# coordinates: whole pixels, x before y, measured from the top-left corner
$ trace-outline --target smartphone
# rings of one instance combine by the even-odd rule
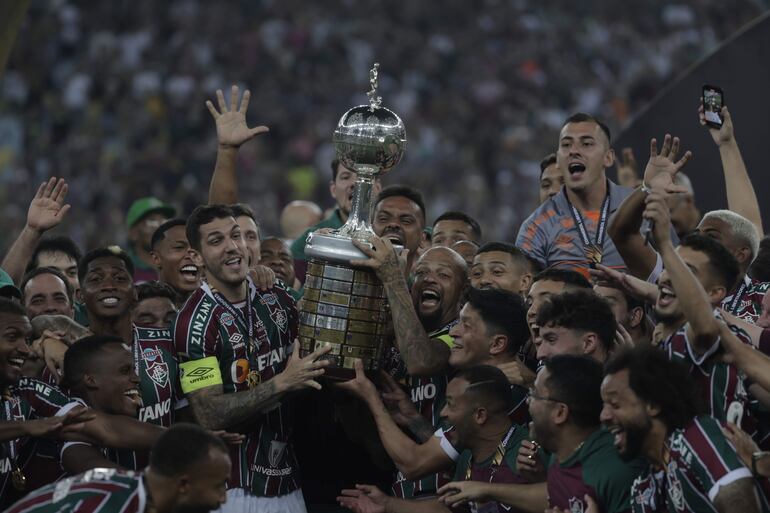
[[[718,87],[710,85],[703,85],[702,90],[702,101],[704,108],[705,121],[707,125],[718,129],[722,127],[723,121],[721,114],[721,110],[724,105],[724,95],[722,89]]]

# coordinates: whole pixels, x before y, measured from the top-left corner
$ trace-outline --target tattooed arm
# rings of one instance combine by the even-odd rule
[[[273,378],[260,384],[251,390],[225,394],[221,384],[200,389],[188,394],[193,416],[200,425],[211,430],[220,430],[243,423],[272,409],[285,394],[307,388],[321,389],[321,385],[314,379],[324,374],[324,367],[330,362],[317,359],[329,351],[332,347],[324,347],[304,358],[291,354],[284,370]]]
[[[398,349],[407,367],[408,373],[413,376],[431,376],[437,374],[446,368],[450,351],[448,346],[443,341],[430,338],[419,319],[415,310],[403,271],[391,242],[375,236],[371,240],[372,247],[354,240],[354,244],[370,258],[366,260],[351,260],[351,265],[372,269],[383,283],[390,307]]]

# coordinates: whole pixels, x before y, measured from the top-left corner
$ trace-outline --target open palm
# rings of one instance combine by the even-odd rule
[[[226,104],[222,90],[216,92],[219,110],[216,109],[211,101],[206,101],[206,106],[214,118],[216,123],[218,143],[224,146],[238,147],[255,136],[270,131],[266,126],[248,127],[245,116],[250,98],[250,93],[247,89],[240,100],[240,106],[238,106],[239,98],[239,90],[238,86],[233,85],[231,90],[230,107]]]
[[[65,180],[53,177],[41,184],[28,209],[27,224],[30,228],[42,232],[52,228],[59,224],[70,208],[70,205],[65,203],[68,190],[68,186]]]
[[[679,171],[692,157],[692,153],[688,150],[678,161],[676,158],[679,151],[680,143],[679,138],[666,134],[663,143],[660,153],[657,150],[657,141],[653,138],[650,143],[650,157],[644,173],[644,183],[652,189],[664,191],[669,193],[680,192],[686,192],[686,189],[674,185],[674,177]]]

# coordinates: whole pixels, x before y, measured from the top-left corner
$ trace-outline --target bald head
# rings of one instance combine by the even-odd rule
[[[312,202],[300,200],[296,200],[291,202],[285,206],[280,216],[280,221],[281,229],[285,237],[292,239],[299,237],[304,231],[321,221],[323,212],[318,205]]]
[[[456,251],[450,248],[441,246],[430,247],[419,259],[418,262],[439,261],[449,264],[452,264],[460,274],[467,276],[467,264],[464,258]]]

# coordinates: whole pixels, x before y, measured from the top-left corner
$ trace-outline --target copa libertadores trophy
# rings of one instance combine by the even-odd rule
[[[383,286],[373,271],[352,267],[349,260],[366,259],[366,255],[353,245],[352,240],[366,242],[373,233],[370,220],[374,179],[386,173],[399,163],[406,146],[405,127],[398,115],[381,105],[382,99],[377,94],[379,64],[374,64],[370,77],[369,105],[361,105],[348,110],[339,121],[333,137],[337,158],[347,168],[358,173],[353,192],[351,211],[346,223],[338,230],[327,233],[313,232],[307,238],[305,252],[311,259],[308,265],[300,320],[299,337],[301,354],[306,355],[319,347],[332,346],[327,358],[332,361],[325,374],[334,379],[348,379],[354,377],[353,365],[355,357],[362,359],[366,370],[375,370],[378,365],[384,341],[386,323],[389,312]]]

